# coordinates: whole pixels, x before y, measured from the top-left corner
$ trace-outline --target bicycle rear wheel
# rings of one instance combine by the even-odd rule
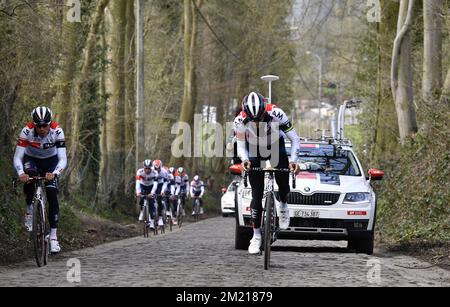
[[[47,232],[46,229],[45,217],[45,213],[42,206],[41,201],[35,200],[33,203],[33,215],[32,238],[33,243],[35,259],[38,267],[41,267],[47,265],[47,258],[48,254],[47,250],[48,248],[48,244],[45,237]]]
[[[270,259],[272,239],[272,229],[274,229],[274,221],[273,208],[274,204],[273,195],[269,195],[271,196],[266,197],[265,210],[265,215],[264,220],[265,218],[264,229],[264,270],[268,270],[270,266]]]

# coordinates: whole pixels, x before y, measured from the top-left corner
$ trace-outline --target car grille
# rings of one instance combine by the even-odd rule
[[[339,193],[316,193],[312,195],[304,195],[298,192],[293,192],[288,194],[288,204],[308,205],[327,206],[333,205],[337,203],[339,199],[340,195]]]
[[[336,228],[340,229],[357,230],[363,230],[367,229],[369,221],[367,220],[348,220],[326,219],[299,218],[291,218],[290,227],[293,228],[297,227],[308,228],[326,228],[331,229]],[[355,223],[358,224],[356,228]]]

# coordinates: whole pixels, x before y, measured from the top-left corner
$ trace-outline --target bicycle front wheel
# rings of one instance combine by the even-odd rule
[[[143,234],[144,238],[148,238],[149,236],[149,231],[148,226],[149,220],[148,216],[149,216],[148,206],[146,205],[144,205],[143,210],[144,221],[143,230]]]
[[[47,265],[47,257],[48,253],[47,252],[48,244],[45,237],[47,232],[46,233],[45,213],[42,206],[41,201],[35,200],[33,204],[33,215],[32,238],[33,243],[35,259],[38,267],[41,267]]]
[[[182,222],[182,208],[180,203],[178,203],[177,210],[177,219],[178,227],[181,228]]]
[[[274,204],[273,195],[271,195],[266,197],[265,209],[264,234],[264,270],[268,270],[270,266],[270,258],[272,238],[272,229],[274,229],[274,220],[275,218],[273,214],[273,208]]]

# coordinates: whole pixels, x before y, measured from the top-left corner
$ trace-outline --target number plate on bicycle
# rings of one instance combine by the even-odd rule
[[[294,217],[305,218],[320,218],[320,213],[319,211],[309,210],[296,210],[294,213]]]

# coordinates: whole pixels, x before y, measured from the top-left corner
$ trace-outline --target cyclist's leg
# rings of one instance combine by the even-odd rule
[[[150,198],[149,201],[150,209],[149,207],[150,211],[149,209],[150,213],[150,217],[152,221],[153,220],[155,219],[156,211],[156,202],[155,198]]]
[[[162,201],[162,197],[161,195],[157,195],[158,209],[158,214],[161,219],[163,215],[163,213],[164,205]]]
[[[279,191],[280,199],[282,203],[286,203],[287,201],[287,197],[290,191],[289,178],[290,174],[288,173],[282,172],[284,173],[276,173],[275,176],[276,181],[279,187]],[[279,162],[276,168],[283,168],[285,169],[289,167],[289,161],[287,156],[285,153],[281,153],[279,158]]]
[[[177,210],[178,200],[176,196],[175,198],[170,200],[169,202],[171,207],[172,218],[176,218],[177,216]]]
[[[24,160],[24,172],[30,176],[32,177],[41,175],[40,174],[38,168],[34,159],[30,157],[25,155]],[[24,193],[26,196],[27,214],[32,214],[32,203],[34,195],[34,184],[30,183],[28,183],[24,185]]]
[[[50,240],[57,240],[57,231],[59,219],[59,212],[58,189],[58,179],[56,178],[50,182],[46,182],[46,191],[48,203],[49,211],[49,215],[48,217],[50,225],[51,230],[50,235]],[[52,173],[55,169],[58,163],[58,157],[54,155],[54,157],[40,161],[42,165],[38,165],[42,171],[42,175],[45,175],[45,173]]]
[[[258,230],[261,226],[262,214],[262,200],[264,192],[264,173],[258,172],[249,172],[249,179],[252,190],[252,194],[251,209],[253,228]],[[260,167],[261,163],[259,160],[253,160],[252,163],[252,167]]]

